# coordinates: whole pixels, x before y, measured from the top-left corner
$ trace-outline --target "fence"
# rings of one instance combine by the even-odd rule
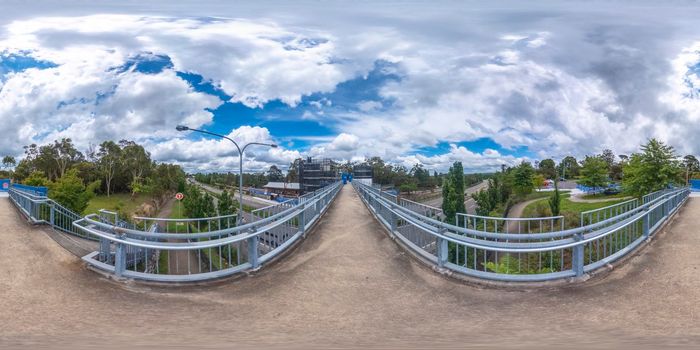
[[[45,224],[49,225],[54,229],[64,232],[68,234],[91,240],[98,240],[98,237],[91,235],[80,230],[73,225],[75,221],[80,220],[81,216],[55,202],[44,195],[42,190],[35,187],[29,186],[11,185],[9,192],[9,197],[15,205],[28,220],[34,224]]]
[[[110,212],[89,215],[73,223],[74,227],[87,235],[99,237],[101,250],[82,257],[89,265],[119,277],[164,282],[193,282],[215,279],[246,271],[256,270],[282,253],[295,242],[305,236],[306,232],[328,208],[342,186],[339,182],[319,190],[299,204],[282,203],[255,211],[243,217],[247,223],[238,223],[235,215],[207,218],[185,219],[165,219],[136,217],[134,227],[124,227],[104,219]]]
[[[432,217],[404,202],[394,200],[377,189],[354,181],[353,186],[369,209],[391,233],[395,237],[412,252],[443,269],[473,277],[493,280],[523,282],[530,281],[542,281],[581,276],[614,261],[627,254],[653,235],[658,229],[686,200],[690,191],[686,188],[663,192],[649,197],[648,201],[640,205],[627,202],[586,213],[585,226],[572,229],[562,229],[553,224],[545,231],[534,233],[520,233],[516,229],[496,230],[508,225],[509,220],[468,215],[461,216],[466,224],[454,225],[442,222],[439,217]],[[560,219],[556,217],[527,219],[545,222]],[[477,219],[482,220],[474,224],[468,223]]]

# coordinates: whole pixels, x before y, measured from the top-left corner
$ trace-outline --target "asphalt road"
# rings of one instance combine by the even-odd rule
[[[697,258],[700,241],[700,199],[694,197],[680,212],[678,217],[640,254],[606,276],[579,285],[537,290],[508,290],[469,286],[446,278],[419,264],[392,241],[369,213],[351,187],[347,185],[316,228],[285,259],[250,276],[212,285],[174,288],[112,282],[84,268],[81,261],[52,241],[44,230],[30,226],[20,218],[9,200],[0,198],[0,348],[179,348],[479,348],[508,349],[583,348],[596,349],[625,348],[646,349],[695,348],[700,342],[700,262]]]
[[[265,207],[272,205],[278,204],[278,202],[257,197],[244,194],[243,197],[243,204],[257,209]],[[223,191],[215,187],[200,183],[192,179],[188,179],[189,182],[198,186],[212,193],[217,194],[221,194]],[[238,200],[238,191],[235,191],[235,199]]]
[[[473,215],[476,211],[477,203],[471,198],[471,194],[475,193],[483,189],[488,188],[488,182],[489,181],[485,180],[469,188],[465,189],[465,207],[468,213]],[[435,207],[440,208],[442,205],[442,196],[423,202],[424,204]]]

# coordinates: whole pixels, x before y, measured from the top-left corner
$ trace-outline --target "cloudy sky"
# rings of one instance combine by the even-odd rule
[[[156,160],[178,162],[191,171],[225,171],[237,169],[236,149],[226,142],[174,130],[178,123],[218,132],[244,142],[263,141],[280,143],[277,149],[248,148],[246,165],[250,169],[264,169],[273,163],[284,167],[299,156],[323,156],[355,161],[375,155],[409,167],[418,162],[443,172],[454,160],[462,161],[467,171],[490,171],[504,164],[569,155],[580,157],[609,148],[619,154],[630,154],[649,137],[657,137],[675,146],[680,154],[700,153],[700,3],[667,1],[562,2],[374,1],[296,1],[206,2],[134,1],[40,1],[3,0],[0,7],[0,155],[22,155],[22,146],[70,136],[81,150],[107,139],[130,139],[144,144]]]

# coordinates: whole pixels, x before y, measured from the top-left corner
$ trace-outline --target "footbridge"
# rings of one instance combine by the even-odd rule
[[[569,229],[556,218],[539,218],[508,225],[503,219],[463,216],[453,225],[443,223],[440,210],[397,198],[370,187],[334,185],[298,202],[254,213],[240,226],[230,217],[200,219],[198,224],[144,219],[131,227],[115,221],[108,212],[86,218],[68,217],[63,208],[38,194],[10,192],[11,198],[0,198],[0,310],[0,344],[23,344],[128,344],[140,346],[298,346],[386,346],[419,347],[466,346],[527,348],[547,344],[633,344],[643,347],[696,344],[700,339],[700,287],[698,254],[700,201],[683,189],[652,194],[640,201],[584,215],[583,228]],[[78,257],[56,243],[64,235],[87,243],[89,254]],[[498,288],[486,288],[443,275],[473,280],[506,282]],[[521,282],[578,280],[541,288],[524,288]],[[184,276],[194,276],[194,280],[208,284],[182,285]],[[190,260],[189,269],[172,270],[170,266]],[[607,272],[590,279],[576,278],[603,270]],[[130,282],[143,279],[161,282],[155,285]]]

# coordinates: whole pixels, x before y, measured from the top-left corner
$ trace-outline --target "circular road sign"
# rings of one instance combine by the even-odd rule
[[[180,193],[178,193],[175,195],[175,199],[178,200],[182,200],[184,198],[184,194]]]
[[[3,189],[7,189],[9,188],[9,184],[8,182],[4,182],[2,185]]]

